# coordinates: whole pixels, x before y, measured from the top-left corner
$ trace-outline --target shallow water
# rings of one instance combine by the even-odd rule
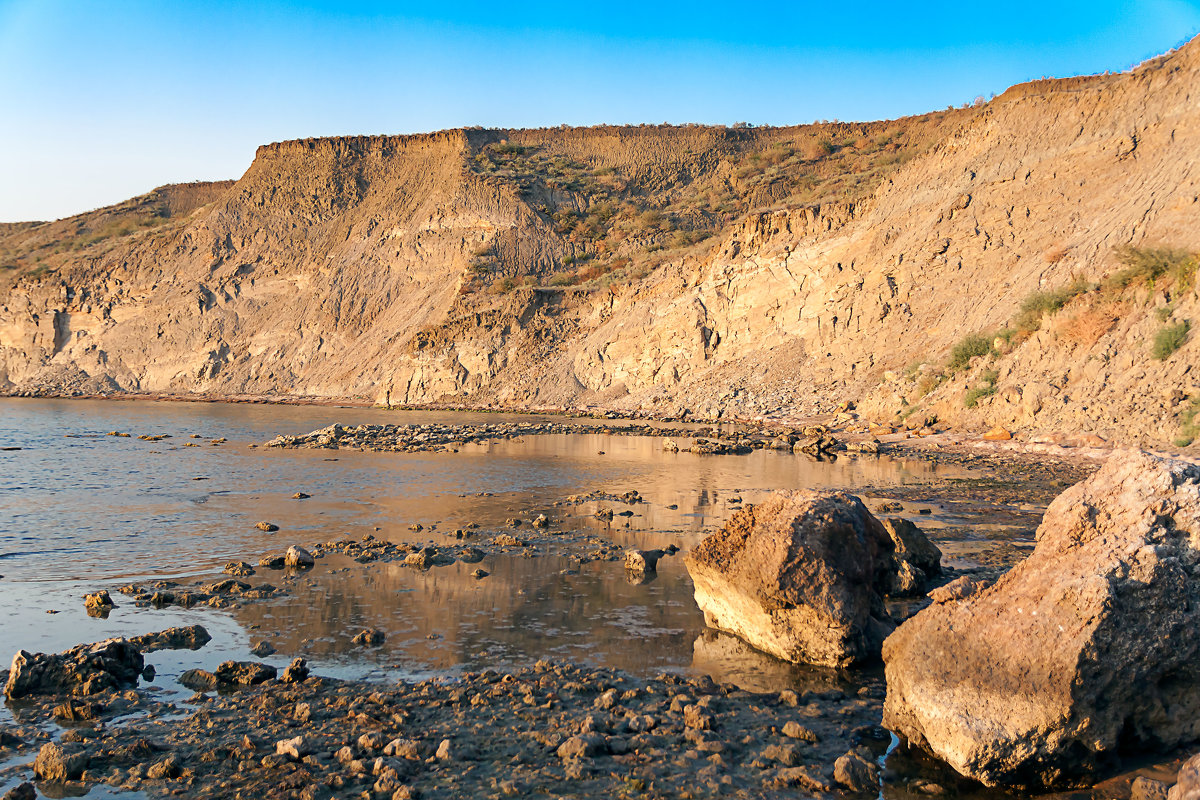
[[[230,609],[138,609],[115,594],[119,607],[105,620],[84,615],[81,594],[151,577],[185,578],[216,573],[230,559],[256,560],[263,552],[368,533],[395,541],[447,542],[446,534],[473,521],[484,531],[501,528],[505,519],[548,511],[558,530],[590,530],[623,546],[690,548],[739,506],[777,488],[878,487],[965,475],[962,469],[887,458],[839,459],[830,463],[773,451],[718,457],[663,452],[659,438],[594,434],[539,436],[463,447],[459,453],[368,453],[348,451],[250,449],[279,433],[303,433],[335,422],[490,422],[524,417],[286,406],[0,399],[0,447],[22,447],[0,454],[0,600],[9,615],[0,629],[0,660],[21,649],[57,651],[79,643],[200,621],[215,639],[202,651],[151,655],[165,688],[181,670],[247,656],[250,645],[265,638],[278,648],[277,665],[302,654],[323,674],[354,676],[419,676],[526,664],[545,657],[612,666],[643,675],[670,669],[704,672],[751,688],[837,680],[825,674],[785,665],[704,628],[681,557],[664,558],[655,581],[630,584],[619,562],[592,562],[581,566],[552,551],[538,557],[488,556],[481,565],[491,576],[477,581],[464,563],[420,572],[395,563],[362,565],[333,556],[288,584],[289,596]],[[636,516],[607,523],[591,516],[604,502],[554,506],[570,494],[638,490],[647,502],[631,507]],[[388,632],[384,646],[360,650],[349,643],[354,634],[368,625]],[[280,574],[261,569],[254,581],[283,582]],[[277,534],[254,529],[260,519],[280,525]],[[137,440],[139,434],[171,434],[158,443]],[[289,497],[298,490],[313,496],[300,502]],[[130,438],[106,436],[114,430],[132,433]]]

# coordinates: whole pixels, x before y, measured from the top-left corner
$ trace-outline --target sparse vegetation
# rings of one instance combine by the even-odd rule
[[[1193,395],[1188,403],[1180,413],[1180,435],[1173,443],[1179,447],[1186,447],[1192,444],[1200,435],[1200,395]]]
[[[1022,301],[1014,323],[1018,335],[1027,335],[1040,329],[1043,317],[1048,314],[1054,314],[1063,308],[1074,298],[1086,293],[1092,289],[1092,284],[1078,275],[1069,285],[1054,290],[1033,292]]]
[[[1182,320],[1176,323],[1164,326],[1156,335],[1153,343],[1152,352],[1153,357],[1158,360],[1165,360],[1175,353],[1187,340],[1190,329],[1190,321]]]
[[[859,199],[875,190],[900,164],[930,148],[965,111],[882,123],[828,123],[813,127],[775,128],[702,129],[696,134],[702,147],[683,139],[677,153],[689,157],[677,162],[668,150],[662,163],[629,172],[600,152],[576,160],[548,142],[518,138],[483,144],[468,163],[473,173],[517,189],[523,199],[572,246],[577,257],[585,253],[595,258],[601,280],[553,274],[539,276],[543,284],[559,286],[585,284],[600,289],[601,283],[637,280],[677,251],[716,235],[738,218],[757,209]],[[625,267],[604,264],[624,257],[634,262]],[[620,137],[632,135],[625,129],[614,129]],[[563,261],[562,268],[575,269],[578,265]],[[701,151],[705,157],[697,162],[693,155]]]
[[[1197,255],[1181,249],[1161,247],[1141,247],[1125,246],[1116,249],[1116,255],[1123,268],[1110,276],[1102,283],[1105,289],[1120,291],[1134,285],[1154,285],[1156,281],[1165,277],[1180,291],[1186,291],[1194,286],[1198,262]]]
[[[964,405],[968,408],[974,408],[981,399],[995,394],[998,377],[998,372],[995,370],[989,370],[982,376],[979,384],[968,391],[964,399]]]
[[[1063,336],[1074,344],[1089,348],[1111,329],[1119,317],[1118,308],[1110,304],[1088,306],[1067,319],[1059,328]]]
[[[961,340],[952,348],[947,368],[951,372],[957,372],[969,366],[971,359],[977,357],[994,353],[992,343],[995,336],[982,332],[977,332],[968,335]]]

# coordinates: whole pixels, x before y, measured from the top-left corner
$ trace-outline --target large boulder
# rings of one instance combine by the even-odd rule
[[[895,627],[883,604],[894,566],[892,541],[881,524],[854,495],[837,492],[794,491],[778,493],[764,503],[738,511],[722,530],[706,538],[685,559],[707,625],[735,634],[755,647],[788,661],[839,667],[878,657],[883,639]]]
[[[17,698],[33,695],[48,695],[67,694],[81,696],[107,690],[136,686],[137,680],[144,668],[144,659],[136,646],[124,639],[112,639],[92,644],[80,644],[60,654],[31,653],[21,649],[14,658],[4,689],[5,697]]]
[[[1200,739],[1200,465],[1136,452],[1115,454],[1093,477],[1065,491],[1047,509],[1031,556],[990,587],[978,585],[942,594],[885,641],[887,692],[883,725],[944,760],[964,775],[985,783],[1028,790],[1090,783],[1089,776],[1112,765],[1120,748],[1161,749]]]

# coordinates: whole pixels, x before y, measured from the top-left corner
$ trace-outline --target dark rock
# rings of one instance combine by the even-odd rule
[[[180,675],[179,679],[179,683],[188,688],[198,692],[210,691],[216,688],[218,684],[217,676],[211,672],[201,669],[189,669]]]
[[[89,616],[98,617],[107,617],[109,612],[116,607],[106,589],[84,595],[85,609]]]
[[[260,658],[264,658],[274,654],[276,652],[276,648],[267,641],[264,640],[259,642],[250,650],[251,654]]]
[[[208,584],[202,587],[202,591],[211,594],[239,594],[249,589],[251,585],[231,578]]]
[[[175,778],[179,776],[181,770],[178,757],[174,754],[170,754],[163,759],[151,765],[147,770],[146,777],[152,780],[159,780]]]
[[[166,649],[177,650],[198,650],[211,641],[211,636],[203,626],[197,624],[184,627],[175,627],[158,632],[130,638],[129,642],[135,646],[138,650],[144,653],[154,652]]]
[[[297,657],[285,668],[280,679],[285,683],[297,683],[305,681],[309,677],[310,672],[305,659]]]
[[[877,795],[880,788],[879,771],[877,765],[867,758],[859,750],[852,750],[836,760],[834,766],[834,782],[853,793]]]
[[[231,661],[223,662],[217,669],[215,675],[220,684],[255,685],[277,677],[277,669],[273,666],[259,662]]]
[[[137,648],[126,639],[112,639],[93,644],[78,645],[63,653],[57,654],[30,653],[22,650],[14,657],[4,691],[7,698],[17,698],[33,695],[68,694],[82,696],[106,690],[136,686],[138,678],[145,666],[143,657]]]
[[[557,748],[557,755],[563,759],[577,759],[585,757],[592,757],[608,752],[605,737],[597,733],[586,733],[570,737]]]
[[[383,644],[386,638],[385,632],[378,629],[365,629],[353,637],[352,643],[361,646],[375,646]]]
[[[636,574],[644,574],[656,571],[657,563],[665,554],[663,550],[656,549],[652,550],[631,549],[626,551],[624,562],[625,569]]]
[[[28,782],[23,782],[9,791],[4,795],[3,800],[36,800],[37,793],[33,785]]]
[[[70,700],[55,707],[52,711],[54,718],[61,721],[74,722],[96,719],[104,708],[98,704],[86,703]]]
[[[915,524],[903,518],[889,517],[880,521],[894,543],[893,567],[887,593],[899,597],[917,596],[925,593],[928,579],[941,574],[941,552]]]

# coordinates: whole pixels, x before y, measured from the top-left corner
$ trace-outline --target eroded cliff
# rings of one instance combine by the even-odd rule
[[[57,222],[0,227],[0,387],[10,393],[132,392],[356,399],[385,403],[595,407],[749,417],[801,416],[854,399],[870,417],[905,421],[931,415],[966,425],[1015,424],[1034,430],[1083,429],[1123,439],[1178,440],[1200,380],[1191,370],[1198,349],[1183,324],[1197,318],[1198,302],[1186,260],[1200,248],[1198,41],[1127,73],[1019,85],[983,106],[888,122],[751,129],[652,126],[522,131],[459,130],[427,135],[306,140],[264,146],[238,182],[167,187],[126,204]],[[1174,247],[1184,267],[1117,286],[1109,279],[1127,245]],[[1031,296],[1086,282],[1036,324],[1012,325]],[[1155,336],[1169,324],[1183,329],[1182,345],[1163,359],[1152,349]],[[951,368],[952,351],[973,332],[996,342]]]

